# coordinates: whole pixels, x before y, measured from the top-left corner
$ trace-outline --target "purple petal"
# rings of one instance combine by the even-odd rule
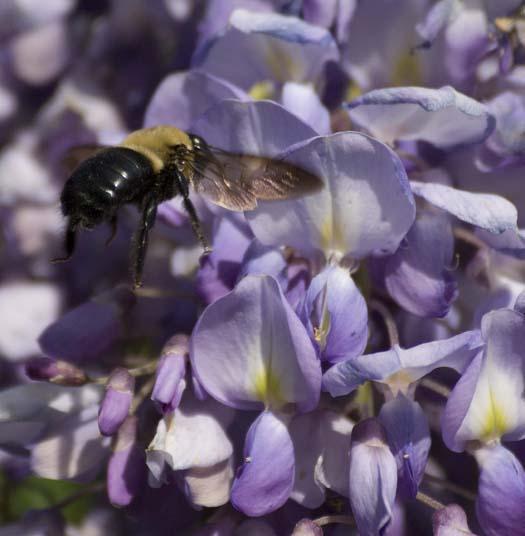
[[[97,421],[97,406],[91,406],[77,414],[72,415],[59,424],[61,425],[55,428],[53,435],[41,441],[31,448],[31,466],[34,473],[44,478],[57,479],[74,479],[83,481],[93,479],[103,467],[108,455],[109,439],[100,436]]]
[[[311,281],[311,275],[310,264],[306,259],[302,258],[299,259],[295,258],[287,265],[287,271],[288,283],[285,295],[293,308],[297,311],[300,305],[303,301],[308,287]]]
[[[232,412],[229,408],[216,404],[212,399],[202,402],[185,395],[181,405],[171,414],[164,417],[158,424],[156,434],[147,450],[147,464],[153,475],[158,481],[162,480],[162,470],[165,463],[169,465],[173,470],[177,471],[200,467],[212,467],[230,457],[233,452],[233,446],[226,433],[225,429],[231,421]]]
[[[71,50],[68,44],[68,35],[66,23],[61,18],[22,33],[15,37],[10,44],[10,52],[13,70],[16,76],[24,83],[37,86],[48,84],[56,78],[64,68],[69,60]]]
[[[313,342],[318,345],[322,359],[334,363],[342,360],[360,355],[364,350],[368,339],[368,313],[365,301],[347,269],[334,265],[326,268],[313,279],[307,292],[301,313],[301,318],[307,327]]]
[[[58,320],[46,328],[39,337],[39,341],[42,351],[51,357],[74,361],[80,361],[93,358],[108,350],[121,337],[123,329],[122,314],[131,304],[134,296],[123,293],[118,288],[116,292],[96,300],[86,302],[69,311]]]
[[[416,25],[416,30],[424,41],[420,46],[423,47],[430,47],[439,33],[443,30],[450,19],[457,4],[457,0],[438,0],[429,10],[424,21]]]
[[[411,181],[410,185],[414,194],[425,199],[429,203],[442,209],[465,222],[494,233],[501,233],[509,229],[517,230],[517,211],[515,206],[504,198],[497,195],[467,192],[444,185],[435,183],[423,183]]]
[[[483,353],[479,352],[462,375],[449,395],[445,409],[442,415],[441,423],[443,439],[447,447],[451,450],[457,452],[461,452],[465,446],[465,442],[457,437],[458,432],[470,407],[483,362]]]
[[[304,327],[287,302],[274,278],[267,276],[247,276],[237,284],[234,290],[207,307],[201,316],[193,332],[190,354],[194,373],[209,394],[222,403],[238,409],[256,409],[265,405],[278,408],[288,403],[295,403],[304,412],[317,406],[320,387],[320,364]]]
[[[266,0],[209,0],[206,3],[206,10],[198,27],[199,33],[199,44],[206,44],[212,38],[224,32],[227,26],[231,14],[235,9],[240,8],[263,12],[275,10],[274,6]]]
[[[518,312],[508,309],[500,309],[484,315],[482,322],[482,334],[486,343],[484,352],[475,359],[457,383],[449,397],[443,416],[442,427],[444,441],[451,450],[461,451],[469,441],[480,441],[484,443],[491,443],[498,439],[518,440],[525,437],[525,403],[523,399],[524,383],[523,369],[525,356],[523,350],[525,327],[525,318]]]
[[[194,71],[171,74],[163,80],[153,95],[145,112],[144,127],[159,125],[173,125],[182,130],[188,130],[191,124],[196,120],[209,108],[225,99],[249,100],[248,94],[227,81],[204,72]]]
[[[342,495],[346,495],[348,491],[348,456],[350,444],[350,436],[353,425],[351,421],[344,416],[329,410],[316,410],[307,414],[296,416],[290,424],[289,429],[294,445],[295,453],[295,477],[294,486],[291,496],[293,500],[308,508],[319,508],[325,500],[325,488],[329,488]]]
[[[230,498],[230,492],[234,474],[233,462],[231,457],[211,467],[198,467],[192,468],[186,471],[184,477],[184,483],[186,495],[192,504],[197,506],[212,507],[222,506],[228,502]]]
[[[330,29],[336,17],[338,0],[303,0],[303,16],[306,21],[312,24],[328,29]]]
[[[253,239],[250,245],[246,251],[243,258],[238,280],[250,274],[257,275],[271,275],[278,281],[282,288],[286,288],[287,280],[286,281],[287,264],[282,251],[276,247],[262,245],[257,239]]]
[[[345,43],[348,39],[349,25],[357,6],[356,0],[347,0],[343,2],[336,0],[304,0],[302,8],[303,18],[309,23],[329,29],[335,25],[335,35],[339,43]]]
[[[264,244],[291,246],[308,255],[315,255],[321,250],[328,258],[332,253],[361,258],[373,253],[383,254],[395,251],[414,220],[415,208],[405,172],[399,158],[385,145],[367,136],[352,132],[344,132],[328,136],[315,138],[294,147],[284,155],[286,159],[310,171],[325,180],[325,187],[317,193],[293,200],[260,203],[257,209],[246,214],[254,234]]]
[[[349,494],[352,511],[360,533],[365,534],[381,534],[391,522],[397,484],[397,471],[395,459],[387,444],[384,430],[377,419],[366,419],[355,426],[352,432],[352,440],[350,454],[350,477]]]
[[[132,401],[135,383],[134,379],[125,368],[117,368],[112,372],[108,381],[104,398],[100,406],[98,418],[99,428],[102,435],[107,436],[111,436],[115,434],[128,416]]]
[[[65,417],[70,413],[77,413],[81,410],[90,407],[96,408],[102,397],[103,389],[101,385],[88,384],[81,387],[66,387],[44,383],[31,383],[14,386],[0,391],[1,422],[11,421],[44,420],[49,426],[52,422],[51,416],[58,413]]]
[[[170,338],[163,348],[159,364],[157,369],[156,378],[151,397],[152,400],[157,403],[162,413],[167,413],[172,411],[177,408],[179,404],[186,385],[185,379],[186,365],[186,361],[189,350],[189,338],[185,335],[180,334]]]
[[[444,42],[446,58],[445,65],[447,79],[457,87],[471,89],[477,80],[479,75],[476,71],[483,57],[487,55],[494,46],[490,35],[490,28],[486,10],[488,3],[482,3],[467,4],[463,2],[456,2],[455,11],[449,21],[444,37]]]
[[[317,133],[312,128],[281,106],[276,103],[268,101],[244,102],[237,100],[226,100],[212,107],[198,120],[191,125],[191,132],[200,135],[211,145],[234,153],[260,155],[268,157],[273,157],[281,153],[293,144],[313,137]]]
[[[213,239],[213,251],[203,259],[197,277],[197,287],[200,294],[207,303],[212,303],[232,290],[238,278],[243,257],[252,239],[252,235],[246,223],[241,219],[230,217],[223,217],[218,220]]]
[[[419,1],[413,1],[403,4],[403,9],[399,9],[399,4],[395,2],[366,2],[358,2],[349,28],[343,61],[344,66],[354,83],[362,92],[373,88],[384,87],[392,84],[401,85],[407,83],[406,63],[418,65],[409,55],[411,49],[419,40],[414,27],[424,14],[427,4]],[[410,80],[418,77],[418,67],[414,67],[416,72],[408,75]]]
[[[492,248],[504,254],[520,259],[525,259],[525,229],[509,229],[497,235],[490,232],[482,230],[477,230],[477,235]]]
[[[523,506],[525,499],[525,472],[523,467],[514,455],[502,446],[497,446],[491,451],[486,453],[482,459],[477,501],[476,505],[477,515],[484,532],[487,536],[520,535],[524,533],[525,521],[525,510]]]
[[[57,187],[53,183],[48,169],[41,165],[36,157],[34,149],[28,142],[19,141],[6,146],[0,154],[0,172],[4,178],[0,185],[0,201],[4,205],[13,205],[18,202],[27,202],[41,205],[52,203],[58,196]],[[56,233],[57,222],[48,216],[50,227],[54,227],[53,233]],[[22,281],[10,285],[22,285]],[[37,140],[31,140],[34,145]]]
[[[437,511],[432,515],[433,535],[436,536],[476,536],[470,530],[468,526],[467,517],[463,509],[458,504],[450,504],[445,507]]]
[[[495,96],[487,105],[490,111],[495,115],[497,123],[496,128],[492,135],[487,139],[477,155],[476,162],[477,167],[483,171],[488,171],[510,167],[522,166],[525,162],[525,156],[524,129],[523,124],[525,117],[525,100],[523,96],[509,91],[505,91]]]
[[[261,81],[274,80],[278,83],[289,81],[304,82],[315,81],[320,75],[326,61],[337,60],[339,55],[335,41],[327,30],[309,24],[297,18],[271,13],[259,13],[238,9],[231,14],[229,26],[225,33],[198,50],[193,59],[193,65],[205,71],[225,79],[246,90]]]
[[[7,32],[19,31],[47,23],[57,19],[67,17],[76,6],[78,0],[54,0],[44,3],[35,4],[31,2],[24,2],[9,0],[3,3],[1,10],[2,18],[2,23],[7,26],[2,28],[2,35]]]
[[[283,106],[313,128],[318,134],[327,134],[331,132],[329,112],[322,103],[319,97],[311,86],[291,82],[287,82],[283,88],[281,102]]]
[[[43,357],[29,360],[26,364],[25,369],[26,374],[30,379],[38,381],[48,381],[59,385],[76,386],[83,385],[88,382],[88,377],[84,371],[72,364],[64,361]]]
[[[364,382],[371,380],[387,383],[394,394],[399,390],[406,391],[409,385],[439,367],[450,367],[462,373],[483,344],[479,330],[464,332],[451,338],[429,342],[407,349],[403,349],[395,345],[391,350],[374,354],[366,354],[340,362],[330,368],[323,376],[323,390],[328,391],[333,396],[341,396],[351,392]],[[398,371],[403,371],[403,375],[395,375]]]
[[[410,313],[424,317],[442,317],[447,314],[451,305],[458,293],[457,284],[452,274],[451,270],[454,242],[451,228],[445,218],[426,212],[418,217],[405,239],[394,255],[385,259],[385,285],[389,293],[398,304]]]
[[[408,499],[415,498],[424,473],[428,458],[431,442],[429,428],[426,418],[419,404],[410,400],[400,393],[395,399],[388,402],[383,405],[378,417],[386,430],[389,445],[396,458],[398,473],[398,492]]]
[[[248,432],[244,449],[244,461],[233,483],[231,493],[231,501],[234,506],[245,514],[253,517],[265,515],[281,507],[288,499],[292,490],[294,479],[294,456],[293,445],[285,423],[273,413],[266,411],[261,414],[251,426]]]
[[[0,353],[8,359],[13,361],[17,361],[40,354],[37,340],[40,334],[48,325],[56,320],[60,313],[62,299],[58,287],[50,284],[25,281],[7,282],[0,286],[0,316],[3,320],[0,332]],[[57,357],[56,353],[53,357]]]
[[[323,536],[323,532],[322,528],[310,519],[306,518],[299,521],[295,526],[291,536]]]
[[[421,140],[426,141],[442,149],[448,149],[462,145],[478,143],[487,138],[494,129],[495,121],[484,105],[456,91],[450,85],[439,89],[432,89],[419,87],[387,88],[372,91],[347,104],[351,119],[368,130],[374,137],[391,144],[397,140]]]
[[[146,481],[146,468],[143,450],[136,444],[137,418],[129,416],[120,429],[114,451],[108,463],[107,474],[107,482],[108,498],[113,505],[120,506],[125,506],[131,503],[134,497],[139,493]]]
[[[513,309],[519,313],[523,315],[525,315],[525,291],[522,291],[517,297],[515,301]]]

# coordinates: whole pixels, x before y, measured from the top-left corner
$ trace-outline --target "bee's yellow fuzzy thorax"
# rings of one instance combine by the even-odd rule
[[[169,156],[169,149],[177,145],[185,145],[188,149],[192,150],[192,144],[190,138],[185,132],[174,127],[161,125],[154,127],[137,130],[132,133],[124,139],[120,146],[128,148],[139,152],[148,158],[151,162],[155,172],[160,171],[164,166]]]

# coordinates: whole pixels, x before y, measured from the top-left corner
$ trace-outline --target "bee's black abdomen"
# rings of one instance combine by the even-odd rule
[[[111,219],[121,205],[139,199],[147,189],[153,175],[152,165],[147,157],[136,151],[122,147],[113,147],[101,151],[81,163],[72,174],[66,183],[61,196],[62,213],[72,218],[81,226],[90,227],[96,225],[102,221]]]

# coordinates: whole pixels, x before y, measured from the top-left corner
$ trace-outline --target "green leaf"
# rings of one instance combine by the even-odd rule
[[[29,477],[15,485],[11,484],[11,489],[7,496],[9,517],[13,520],[19,519],[30,510],[50,508],[79,493],[90,486],[68,481],[47,479],[35,477]],[[92,504],[92,497],[89,493],[80,497],[60,510],[68,523],[78,524],[84,517]]]

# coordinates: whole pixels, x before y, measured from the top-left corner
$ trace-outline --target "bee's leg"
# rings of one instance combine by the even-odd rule
[[[200,243],[204,250],[204,254],[209,254],[212,250],[205,236],[203,231],[195,209],[191,201],[188,196],[183,196],[183,200],[184,206],[187,212],[191,222],[192,228]]]
[[[68,260],[72,257],[75,248],[76,240],[76,223],[69,222],[68,226],[66,230],[64,241],[64,248],[66,253],[64,257],[53,258],[50,262],[64,262]]]
[[[117,223],[118,223],[117,219],[117,215],[115,214],[110,220],[111,231],[110,235],[106,241],[105,245],[108,246],[112,241],[116,235],[117,229]]]
[[[177,170],[175,171],[177,187],[183,198],[183,202],[185,209],[188,214],[192,228],[203,249],[205,254],[209,254],[212,250],[205,236],[194,206],[189,197],[188,181]]]
[[[133,246],[133,264],[132,273],[134,288],[142,286],[142,275],[148,242],[148,234],[155,222],[157,210],[157,199],[153,196],[148,197],[143,205],[141,222],[136,234]]]

